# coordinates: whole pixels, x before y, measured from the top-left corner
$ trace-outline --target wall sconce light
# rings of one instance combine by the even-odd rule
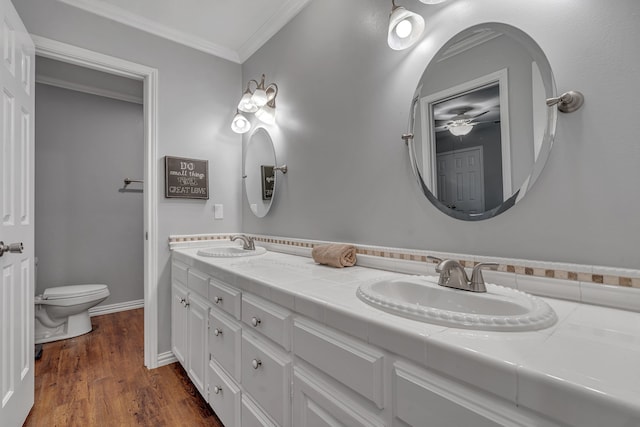
[[[237,113],[233,118],[231,127],[234,132],[242,134],[248,132],[251,127],[251,123],[244,113],[249,114],[255,114],[258,119],[267,124],[271,124],[275,123],[275,116],[276,110],[275,99],[278,92],[278,88],[276,84],[272,83],[265,87],[265,75],[263,74],[259,83],[255,80],[250,80],[247,84],[246,88],[237,107]],[[252,92],[251,88],[252,82],[256,87]]]
[[[388,46],[395,50],[404,50],[414,45],[421,37],[425,29],[425,22],[422,16],[410,11],[403,7],[395,5],[395,0],[392,0],[392,10],[389,18],[388,37]],[[423,3],[428,4],[437,4],[447,0],[419,0]]]

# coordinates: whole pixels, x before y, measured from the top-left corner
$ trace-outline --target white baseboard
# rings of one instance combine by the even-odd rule
[[[157,365],[159,367],[171,364],[178,361],[174,354],[170,351],[158,354]]]
[[[136,309],[144,307],[144,299],[139,299],[141,300],[137,300],[119,303],[109,305],[99,306],[89,309],[89,314],[91,317],[101,315],[108,314],[130,310]]]

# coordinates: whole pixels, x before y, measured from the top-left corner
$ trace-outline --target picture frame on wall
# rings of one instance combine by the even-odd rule
[[[208,172],[208,160],[203,160],[186,158],[169,156],[165,156],[165,198],[202,199],[209,200]]]

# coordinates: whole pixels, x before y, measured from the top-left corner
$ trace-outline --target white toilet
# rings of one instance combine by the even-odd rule
[[[110,294],[106,284],[88,284],[86,285],[75,285],[56,287],[46,289],[43,294],[35,297],[35,343],[38,344],[70,338],[90,332],[92,328],[88,310],[105,300]]]

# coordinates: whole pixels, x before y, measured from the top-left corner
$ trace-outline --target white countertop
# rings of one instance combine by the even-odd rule
[[[557,313],[559,320],[552,328],[530,332],[492,332],[451,328],[407,319],[381,311],[366,304],[356,297],[356,291],[361,282],[377,278],[407,276],[403,274],[363,267],[339,269],[318,265],[310,258],[274,252],[254,257],[234,258],[214,258],[197,256],[197,248],[174,249],[174,257],[200,271],[245,291],[255,294],[310,318],[430,368],[497,395],[507,400],[575,426],[640,426],[640,313],[626,311],[548,298],[543,298]]]

